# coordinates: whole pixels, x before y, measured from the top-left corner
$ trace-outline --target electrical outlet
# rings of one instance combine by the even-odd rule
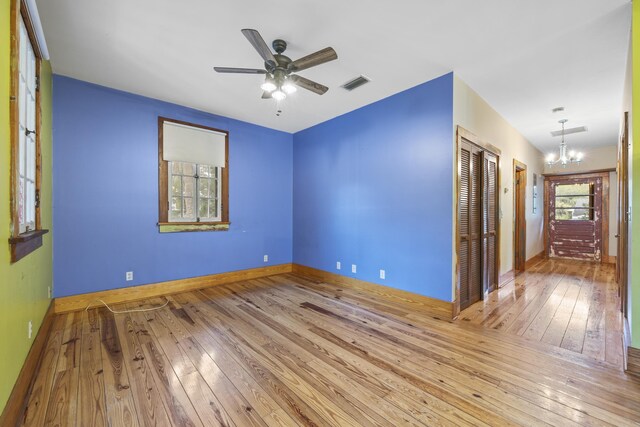
[[[342,262],[338,261],[336,263],[336,269],[339,270],[341,269],[341,263]]]
[[[380,270],[380,279],[385,279],[386,275],[385,270],[381,269]]]
[[[268,255],[264,255],[263,259],[265,263],[268,262],[269,258],[268,259]]]
[[[48,292],[47,294],[49,299],[53,298],[52,297],[52,291],[51,286],[48,286]]]
[[[357,271],[357,266],[354,264],[352,264],[352,269],[351,267],[352,273],[356,273]]]
[[[29,320],[28,325],[28,339],[31,339],[32,337],[33,329],[33,325],[31,320]]]
[[[133,271],[130,271],[126,272],[126,281],[132,281],[133,279]]]

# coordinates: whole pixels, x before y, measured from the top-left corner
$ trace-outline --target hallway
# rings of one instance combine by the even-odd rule
[[[521,336],[583,354],[619,367],[623,364],[623,340],[622,317],[615,279],[615,264],[600,264],[569,260],[550,259],[542,261],[489,295],[486,300],[480,301],[461,312],[458,322],[466,322]]]

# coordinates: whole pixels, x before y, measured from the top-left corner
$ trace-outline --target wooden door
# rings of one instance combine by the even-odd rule
[[[566,176],[550,180],[549,205],[549,257],[557,257],[601,261],[602,257],[602,233],[603,201],[602,193],[603,177],[578,177]]]
[[[460,148],[459,212],[458,230],[459,236],[459,275],[460,309],[464,309],[482,298],[482,256],[481,215],[482,205],[481,201],[482,195],[482,171],[483,159],[482,150],[469,143],[463,142]]]
[[[514,271],[521,272],[525,270],[526,256],[526,226],[525,211],[526,189],[526,166],[514,159],[514,184],[515,188],[514,197]]]
[[[622,137],[619,145],[618,158],[618,215],[617,217],[618,229],[616,236],[618,239],[616,265],[617,281],[619,285],[619,295],[621,299],[621,310],[627,318],[628,278],[628,232],[629,210],[629,198],[628,167],[629,157],[628,124],[628,112],[624,113],[624,125]]]
[[[499,218],[498,217],[497,201],[498,191],[498,179],[497,175],[498,171],[497,160],[496,156],[485,151],[483,154],[483,164],[482,231],[483,283],[482,289],[490,292],[497,288],[498,281],[497,262],[497,231]]]

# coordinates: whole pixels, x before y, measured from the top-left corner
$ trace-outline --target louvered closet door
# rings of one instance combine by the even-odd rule
[[[483,156],[483,222],[482,226],[483,268],[484,289],[491,291],[497,288],[498,277],[497,270],[497,226],[498,222],[497,199],[498,192],[497,181],[497,157],[484,151]]]
[[[482,219],[481,215],[482,207],[482,151],[472,145],[463,142],[460,154],[460,185],[459,208],[459,267],[460,307],[463,309],[481,299],[482,291],[482,236],[481,231]]]

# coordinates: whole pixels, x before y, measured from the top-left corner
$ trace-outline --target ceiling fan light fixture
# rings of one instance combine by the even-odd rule
[[[286,93],[280,89],[276,89],[276,90],[272,92],[272,97],[278,101],[284,100],[286,97]]]
[[[297,91],[297,90],[296,86],[289,81],[284,81],[286,82],[282,85],[281,90],[285,92],[287,94],[292,94]]]
[[[277,87],[270,76],[267,76],[264,83],[260,86],[262,90],[267,92],[271,92],[276,91]]]
[[[552,153],[547,156],[546,162],[548,166],[553,166],[559,163],[562,167],[566,167],[570,163],[580,163],[582,160],[583,154],[574,150],[568,151],[566,142],[565,141],[565,123],[569,120],[563,119],[558,121],[562,126],[561,134],[562,138],[559,148],[559,158],[555,161],[555,157]]]
[[[273,40],[272,46],[276,53],[273,53],[257,30],[245,28],[241,30],[242,33],[264,61],[264,68],[213,67],[215,71],[221,73],[260,74],[265,76],[265,81],[259,86],[263,91],[261,99],[274,99],[281,102],[290,94],[295,93],[299,87],[320,95],[326,93],[329,88],[316,82],[305,78],[294,73],[338,59],[335,49],[328,47],[293,61],[284,54],[288,44],[282,39]]]

